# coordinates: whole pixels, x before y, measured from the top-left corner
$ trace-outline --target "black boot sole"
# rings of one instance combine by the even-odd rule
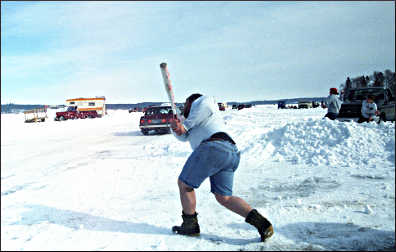
[[[200,234],[200,232],[189,233],[179,232],[180,227],[179,226],[176,226],[172,227],[172,232],[176,234],[188,236],[199,236]]]
[[[192,234],[183,234],[175,232],[174,231],[175,234],[187,236],[193,237],[197,237],[200,236],[200,233]]]

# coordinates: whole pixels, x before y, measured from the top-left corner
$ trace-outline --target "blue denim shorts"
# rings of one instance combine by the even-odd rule
[[[180,180],[187,185],[193,188],[198,188],[205,179],[209,177],[211,185],[211,192],[225,196],[232,196],[233,179],[234,173],[239,165],[240,157],[240,153],[236,146],[226,141],[211,141],[209,142],[202,142],[192,153],[187,160],[179,177]]]

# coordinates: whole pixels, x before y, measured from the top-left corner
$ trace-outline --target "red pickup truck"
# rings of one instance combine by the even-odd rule
[[[56,112],[56,116],[55,119],[57,121],[61,120],[73,119],[77,119],[94,118],[99,117],[98,113],[95,111],[79,111],[77,110],[77,106],[69,106],[66,111],[62,112]]]

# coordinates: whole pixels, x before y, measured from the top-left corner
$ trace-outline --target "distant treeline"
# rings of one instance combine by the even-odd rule
[[[37,108],[41,108],[45,105],[35,104],[37,105],[30,105],[16,104],[11,103],[2,105],[1,106],[1,113],[17,113],[25,110],[29,110]]]

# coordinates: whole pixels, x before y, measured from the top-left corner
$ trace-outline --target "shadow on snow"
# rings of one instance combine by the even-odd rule
[[[165,132],[156,132],[153,130],[152,130],[146,135],[142,135],[144,134],[140,131],[136,131],[120,132],[116,132],[112,135],[117,136],[149,136],[166,135],[171,133]]]
[[[46,222],[67,227],[75,230],[79,230],[81,225],[83,230],[130,233],[157,235],[167,235],[174,236],[170,228],[166,228],[144,223],[137,223],[126,221],[122,221],[96,216],[90,214],[69,210],[65,210],[39,205],[28,205],[24,207],[31,209],[21,214],[21,220],[11,224],[14,225],[25,225],[29,226]],[[216,235],[200,233],[202,234],[194,239],[201,239],[217,243],[225,243],[233,245],[243,245],[255,242],[259,242],[259,238],[251,239],[238,239],[223,237]]]
[[[280,227],[275,232],[277,231],[286,237],[295,241],[296,243],[303,242],[322,246],[327,250],[390,250],[394,251],[395,245],[395,232],[389,231],[385,231],[367,227],[358,226],[351,223],[301,222],[293,223]]]

